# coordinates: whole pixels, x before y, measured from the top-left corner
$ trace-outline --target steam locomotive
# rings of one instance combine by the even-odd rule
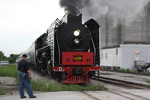
[[[82,16],[81,14],[77,16],[69,14],[66,14],[63,18],[62,20],[56,19],[50,26],[47,30],[46,33],[43,34],[38,38],[36,40],[26,52],[23,52],[28,55],[28,59],[30,63],[31,66],[42,73],[48,73],[51,77],[60,81],[63,83],[70,83],[81,84],[90,83],[89,77],[91,77],[94,75],[95,71],[97,71],[101,70],[100,64],[99,43],[99,27],[100,27],[96,21],[92,19],[89,20],[83,24],[82,23]]]

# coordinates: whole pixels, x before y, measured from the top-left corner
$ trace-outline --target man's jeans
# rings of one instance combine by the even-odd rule
[[[32,86],[31,82],[28,72],[25,76],[25,73],[21,72],[19,72],[19,89],[20,97],[23,97],[24,95],[24,88],[25,88],[30,98],[32,95],[33,97]]]

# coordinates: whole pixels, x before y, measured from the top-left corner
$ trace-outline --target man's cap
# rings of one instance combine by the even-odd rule
[[[22,57],[26,58],[28,56],[25,54],[23,54]]]

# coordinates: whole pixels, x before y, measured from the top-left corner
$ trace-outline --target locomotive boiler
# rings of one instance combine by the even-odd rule
[[[100,27],[97,22],[93,19],[88,20],[88,21],[83,24],[82,23],[82,16],[81,14],[77,16],[69,14],[66,14],[63,18],[62,20],[56,19],[50,26],[47,30],[46,33],[43,34],[38,38],[36,40],[29,49],[25,52],[28,56],[29,57],[28,59],[33,68],[41,72],[42,73],[47,73],[53,78],[62,82],[63,83],[72,83],[79,84],[90,83],[89,77],[91,77],[94,75],[95,71],[100,71],[101,69],[100,64],[99,43],[99,27]]]

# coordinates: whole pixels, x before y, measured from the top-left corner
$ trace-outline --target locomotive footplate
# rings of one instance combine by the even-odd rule
[[[89,66],[85,67],[53,67],[53,71],[58,72],[63,72],[67,73],[67,76],[64,78],[63,83],[66,83],[71,84],[69,83],[77,84],[81,84],[90,83],[91,81],[89,79],[88,73],[92,71],[100,71],[101,69],[101,67],[99,66],[94,66],[90,67],[92,66]]]

